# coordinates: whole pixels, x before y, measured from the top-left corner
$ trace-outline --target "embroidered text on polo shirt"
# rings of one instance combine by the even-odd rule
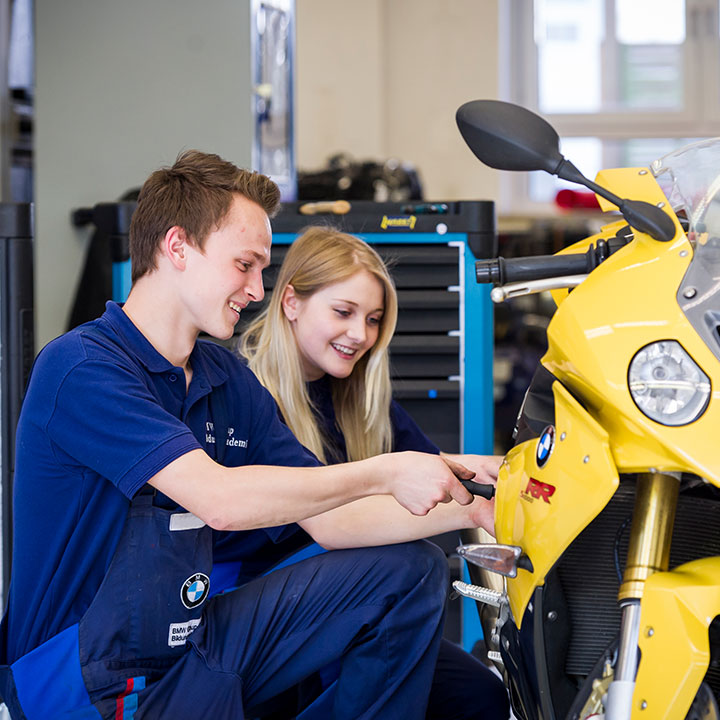
[[[225,443],[226,446],[231,447],[247,448],[248,444],[247,439],[241,439],[234,437],[235,431],[234,427],[228,427],[227,432],[227,437]],[[209,444],[216,444],[216,439],[214,425],[212,421],[206,421],[206,430],[205,441]]]

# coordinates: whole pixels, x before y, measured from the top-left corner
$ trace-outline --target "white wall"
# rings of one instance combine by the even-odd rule
[[[36,347],[40,347],[65,328],[85,252],[87,232],[71,228],[70,213],[75,208],[118,199],[127,189],[140,185],[154,168],[172,162],[180,150],[194,148],[215,152],[239,164],[249,166],[251,151],[249,0],[36,0],[36,104],[35,119],[36,214],[35,273],[36,295]]]
[[[385,113],[383,8],[389,0],[296,0],[296,143],[298,168],[311,170],[323,167],[328,156],[340,152],[347,152],[359,159],[382,157],[385,153],[383,120]]]
[[[306,170],[322,167],[329,155],[345,150],[359,159],[395,157],[415,164],[420,170],[428,199],[496,199],[498,174],[481,166],[464,144],[455,126],[454,113],[463,102],[483,97],[498,97],[498,0],[334,0],[297,0],[297,134],[298,166]]]
[[[462,140],[455,122],[455,112],[460,105],[469,100],[498,97],[497,57],[498,53],[497,26],[497,0],[386,0],[385,69],[386,73],[384,126],[387,153],[415,163],[420,169],[428,198],[442,200],[471,199],[494,199],[498,173],[481,165]]]

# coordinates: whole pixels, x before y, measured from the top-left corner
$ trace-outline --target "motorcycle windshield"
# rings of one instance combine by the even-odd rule
[[[693,248],[693,258],[677,292],[677,300],[689,321],[715,355],[720,359],[720,137],[689,144],[653,162],[651,169],[676,214],[688,220],[688,238]]]

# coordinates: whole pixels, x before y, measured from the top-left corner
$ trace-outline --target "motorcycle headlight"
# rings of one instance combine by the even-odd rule
[[[697,419],[707,407],[711,390],[710,380],[679,343],[673,340],[667,340],[649,344],[638,351],[630,363],[628,374],[628,384],[631,395],[638,408],[650,419],[667,426],[678,426],[690,423]]]

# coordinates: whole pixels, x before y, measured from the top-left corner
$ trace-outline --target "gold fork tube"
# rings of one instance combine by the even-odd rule
[[[619,602],[642,598],[644,583],[653,572],[668,570],[671,541],[680,484],[679,479],[672,475],[657,473],[647,473],[638,476],[637,487],[626,567],[618,596]]]

